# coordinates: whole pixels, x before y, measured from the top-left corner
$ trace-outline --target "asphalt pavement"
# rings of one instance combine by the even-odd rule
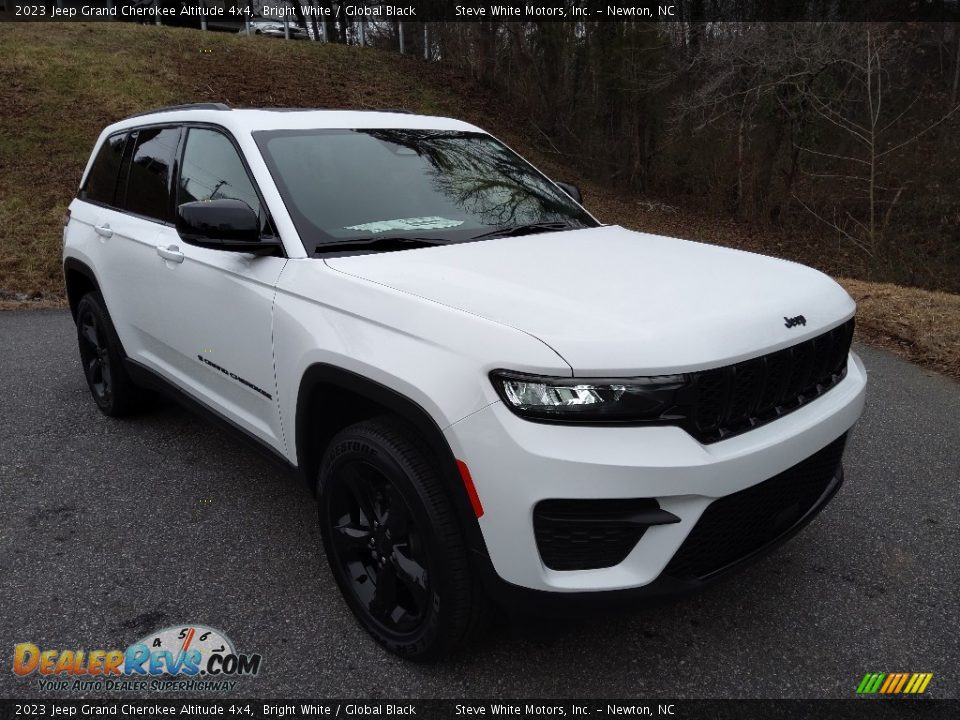
[[[69,692],[39,693],[34,676],[19,679],[11,670],[13,645],[27,641],[46,648],[123,648],[151,631],[182,623],[199,623],[223,630],[241,651],[264,656],[260,675],[240,681],[235,696],[273,698],[745,697],[851,697],[865,672],[933,672],[927,696],[960,698],[960,451],[960,384],[877,350],[858,346],[869,372],[867,411],[847,446],[845,486],[817,520],[786,545],[738,575],[699,594],[669,604],[571,621],[494,625],[477,644],[444,665],[420,666],[388,656],[358,627],[341,599],[323,559],[311,496],[298,478],[281,470],[248,446],[170,403],[131,420],[113,420],[96,411],[82,377],[71,318],[65,311],[0,312],[0,697],[79,697]]]

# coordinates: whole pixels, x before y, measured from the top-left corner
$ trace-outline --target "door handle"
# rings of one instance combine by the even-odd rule
[[[94,228],[97,234],[105,238],[109,238],[113,236],[113,232],[108,223],[105,223],[101,225],[95,225]]]
[[[176,245],[170,245],[167,247],[161,246],[157,246],[156,250],[158,255],[165,260],[176,263],[182,263],[184,260],[184,255]]]

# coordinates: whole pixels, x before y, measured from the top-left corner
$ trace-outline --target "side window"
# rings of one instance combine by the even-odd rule
[[[267,230],[267,214],[261,206],[256,190],[232,142],[223,134],[217,131],[200,128],[191,128],[188,132],[180,173],[177,204],[203,200],[232,199],[244,201],[258,214],[262,229]]]
[[[173,222],[170,198],[170,190],[173,164],[179,140],[180,128],[143,128],[138,131],[135,148],[131,160],[127,178],[124,208],[130,212],[163,221]]]
[[[85,185],[80,194],[81,199],[113,206],[118,177],[126,139],[126,133],[120,133],[107,138],[101,147],[88,174]]]

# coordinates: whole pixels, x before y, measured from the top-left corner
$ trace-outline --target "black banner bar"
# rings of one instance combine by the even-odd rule
[[[366,20],[372,22],[662,22],[735,22],[960,21],[960,0],[680,0],[672,2],[668,0],[547,0],[488,2],[477,0],[357,0],[353,2],[313,3],[301,0],[302,12],[314,15],[317,20]],[[107,0],[44,0],[37,2],[26,0],[0,0],[0,21],[40,22],[61,21],[124,21],[180,24],[202,18],[212,21],[243,21],[247,19],[295,19],[294,10],[288,0]]]
[[[864,697],[847,700],[564,700],[360,700],[338,699],[256,700],[251,699],[187,700],[158,699],[154,700],[0,700],[0,719],[129,717],[142,718],[282,718],[302,720],[341,718],[349,720],[371,720],[407,718],[446,720],[461,718],[516,718],[522,720],[543,720],[547,718],[661,718],[665,720],[791,720],[799,718],[866,720],[904,718],[956,718],[960,709],[960,700],[941,700],[899,697],[895,698]]]

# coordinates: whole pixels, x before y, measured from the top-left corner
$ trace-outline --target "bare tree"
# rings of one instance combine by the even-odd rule
[[[804,208],[873,259],[876,255],[894,211],[910,183],[896,180],[888,171],[889,161],[899,152],[914,144],[950,118],[960,107],[955,105],[937,118],[918,124],[909,114],[925,96],[922,88],[909,101],[889,66],[897,60],[900,40],[899,34],[888,27],[859,26],[854,39],[862,51],[859,60],[852,52],[844,53],[832,64],[837,82],[829,95],[807,84],[801,91],[815,113],[839,132],[837,147],[828,150],[802,146],[799,151],[811,157],[812,168],[806,172],[811,177],[836,182],[835,187],[849,187],[854,200],[863,199],[864,212],[859,217],[854,211],[856,207],[842,207],[845,198],[838,196],[833,206],[833,218],[829,219],[794,195]]]

